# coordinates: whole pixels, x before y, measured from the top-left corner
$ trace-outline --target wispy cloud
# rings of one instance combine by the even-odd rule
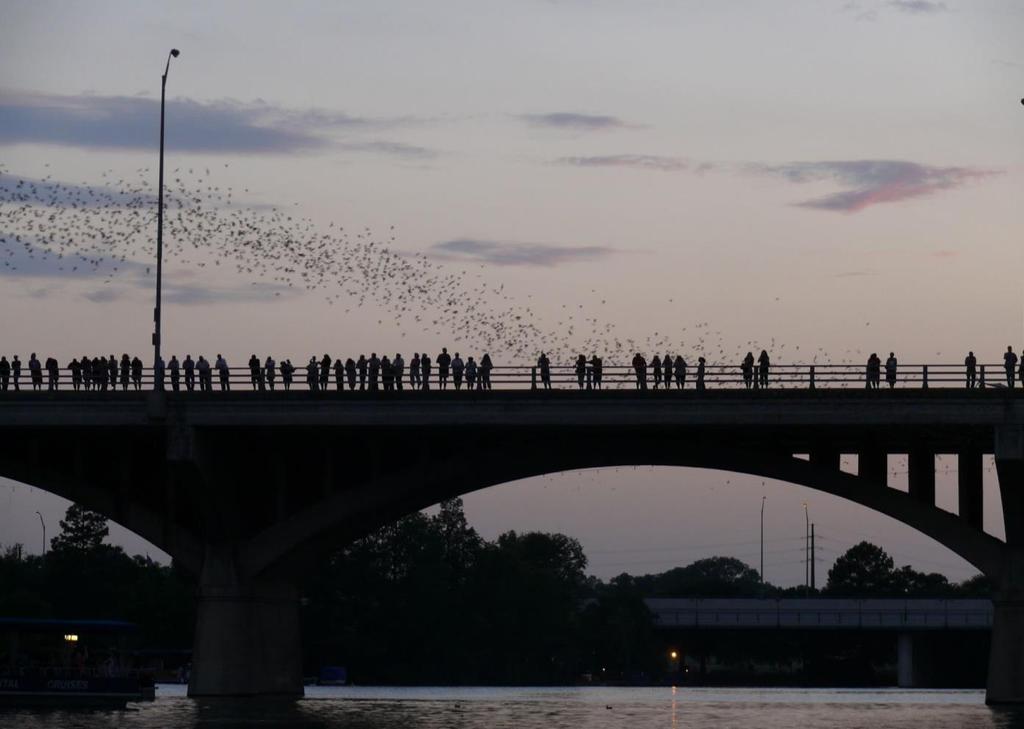
[[[929,0],[888,0],[887,5],[904,13],[920,15],[947,12],[949,9],[945,2],[937,2]]]
[[[103,288],[90,288],[81,292],[82,298],[93,303],[109,303],[120,300],[137,298],[142,290],[148,298],[154,284],[151,265],[131,260],[106,261],[99,267],[77,255],[61,256],[31,243],[0,232],[0,277],[21,280],[33,286],[33,291],[49,293],[67,284],[79,288],[101,284]],[[255,282],[249,285],[224,285],[220,283],[210,285],[186,284],[173,280],[163,282],[163,301],[183,305],[188,305],[266,301],[276,297],[291,297],[299,293],[295,288],[273,283]],[[191,271],[184,271],[173,278],[195,278]]]
[[[439,259],[507,266],[530,266],[549,267],[562,264],[600,259],[616,252],[615,249],[597,246],[570,246],[542,243],[527,243],[472,239],[458,239],[436,243],[429,250],[429,255]]]
[[[273,297],[292,296],[297,292],[292,288],[276,284],[262,283],[255,283],[246,287],[206,287],[187,285],[165,285],[164,301],[180,305],[196,305],[226,303],[237,303],[267,301]]]
[[[898,202],[931,195],[937,192],[962,187],[970,182],[997,174],[999,171],[970,167],[939,167],[898,160],[846,160],[840,161],[799,162],[780,165],[754,165],[751,169],[764,173],[780,176],[794,183],[834,181],[848,188],[838,192],[796,203],[801,207],[829,211],[852,213],[861,211],[873,205]]]
[[[396,142],[380,141],[372,141],[368,142],[358,142],[342,143],[337,146],[346,151],[375,154],[413,160],[421,160],[432,159],[438,156],[438,152],[424,147]]]
[[[629,127],[623,120],[617,117],[608,115],[599,115],[571,112],[552,112],[537,114],[522,114],[519,118],[534,126],[577,131],[597,131]]]
[[[167,104],[166,143],[169,149],[197,153],[273,154],[318,151],[335,145],[334,134],[376,131],[412,121],[410,117],[383,119],[357,117],[341,112],[319,109],[289,109],[262,101],[244,102],[229,100],[202,102],[186,98],[175,98]],[[159,132],[159,100],[133,96],[59,95],[0,91],[0,144],[34,143],[106,149],[151,150],[157,144]],[[378,152],[394,154],[385,145],[404,146],[399,143],[376,142]]]
[[[617,154],[613,155],[579,156],[562,157],[555,161],[558,164],[582,167],[604,167],[631,168],[672,172],[689,170],[704,171],[711,169],[711,165],[702,163],[695,165],[686,159],[667,156],[636,154]]]

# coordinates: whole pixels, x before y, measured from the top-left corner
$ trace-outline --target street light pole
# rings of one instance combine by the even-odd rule
[[[39,517],[42,529],[42,554],[45,558],[46,552],[46,528],[44,520],[42,514],[38,511],[35,512]]]
[[[762,500],[760,518],[760,580],[763,586],[764,582],[764,513],[766,496],[762,495]]]
[[[164,187],[164,142],[166,85],[171,57],[178,57],[180,53],[178,49],[170,49],[161,83],[160,131],[159,154],[159,169],[157,251],[156,294],[156,299],[154,313],[154,321],[155,327],[152,342],[154,346],[154,367],[160,358],[161,334],[161,301],[163,245],[162,234],[164,205],[163,201]]]

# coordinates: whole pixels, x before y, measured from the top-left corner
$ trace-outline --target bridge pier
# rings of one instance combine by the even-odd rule
[[[196,630],[193,651],[193,664],[188,691],[190,697],[217,696],[272,696],[299,697],[303,695],[301,646],[299,624],[298,595],[295,586],[283,581],[246,578],[241,575],[233,548],[207,548],[200,577]]]
[[[900,633],[897,638],[897,686],[900,688],[911,688],[915,687],[914,659],[913,642],[913,636],[909,633]]]
[[[993,600],[994,607],[986,702],[990,704],[1024,703],[1024,428],[1003,428],[996,429],[995,448],[995,459],[1003,510],[1006,541],[999,585]]]

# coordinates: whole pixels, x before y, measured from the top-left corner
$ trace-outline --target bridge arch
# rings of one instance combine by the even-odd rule
[[[644,466],[699,468],[769,478],[836,496],[891,517],[940,543],[992,578],[997,578],[1002,567],[1002,541],[975,528],[956,515],[912,498],[906,493],[849,473],[817,465],[789,454],[723,449],[695,451],[649,444],[595,442],[582,448],[526,448],[512,456],[500,447],[435,463],[427,473],[415,468],[391,473],[376,480],[371,488],[338,493],[272,527],[251,542],[244,570],[257,575],[308,543],[314,544],[325,538],[355,540],[392,521],[447,499],[527,478],[584,469]]]

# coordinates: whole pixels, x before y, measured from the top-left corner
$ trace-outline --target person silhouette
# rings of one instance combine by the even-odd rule
[[[292,384],[295,370],[294,365],[290,362],[290,358],[285,358],[278,367],[281,373],[283,387],[285,391],[289,391]]]
[[[977,385],[977,361],[973,351],[970,351],[964,361],[966,377],[966,385],[967,389],[974,389]]]
[[[106,392],[108,387],[108,383],[106,369],[106,363],[104,359],[100,357],[96,357],[92,359],[91,366],[92,374],[94,382],[94,388]]]
[[[19,382],[22,368],[22,364],[17,354],[12,356],[11,368],[13,389],[16,391],[20,390]]]
[[[636,385],[637,390],[647,390],[646,371],[647,362],[638,351],[632,360],[632,365],[635,373]]]
[[[172,391],[177,392],[180,390],[180,363],[175,354],[171,358],[168,362],[167,368],[170,375],[171,385]]]
[[[80,361],[82,368],[83,386],[86,391],[92,390],[93,380],[93,370],[92,359],[83,355]]]
[[[127,353],[123,353],[119,363],[120,375],[120,381],[123,391],[127,391],[130,379],[132,365]],[[87,358],[83,358],[83,368],[88,360]],[[86,383],[86,389],[88,389],[88,385]]]
[[[872,353],[869,357],[867,364],[867,369],[866,373],[867,381],[866,386],[870,389],[876,389],[880,386],[881,372],[881,360],[876,353]]]
[[[381,363],[375,352],[371,352],[371,355],[368,361],[369,391],[377,391],[379,388],[379,383],[380,367]]]
[[[269,354],[264,361],[264,370],[267,386],[270,391],[274,391],[275,387],[276,371],[276,364],[274,359]]]
[[[677,355],[674,362],[674,372],[675,382],[677,389],[685,389],[685,384],[687,364],[681,355]]]
[[[381,370],[383,390],[386,391],[392,391],[394,384],[394,372],[392,363],[386,355],[383,355],[381,359]]]
[[[405,367],[405,363],[400,353],[397,353],[392,361],[392,365],[394,372],[394,384],[397,391],[403,391],[403,380]]]
[[[451,369],[454,386],[456,390],[460,390],[462,385],[465,364],[461,358],[459,353],[457,351],[451,363]]]
[[[47,381],[47,387],[48,391],[57,391],[59,388],[59,365],[56,359],[52,357],[48,357],[46,361]]]
[[[579,390],[584,390],[585,382],[587,371],[587,361],[584,355],[580,354],[577,358],[575,366],[575,371],[577,378]]]
[[[29,373],[32,390],[37,391],[41,390],[42,386],[42,366],[36,356],[36,353],[32,352],[30,356],[29,365]]]
[[[68,368],[71,373],[72,381],[72,386],[74,391],[79,391],[81,386],[81,365],[76,357],[69,363]],[[2,372],[3,365],[7,363],[5,359],[0,359],[0,389],[6,390],[6,382]]]
[[[311,356],[309,361],[306,366],[306,381],[308,390],[312,392],[318,391],[319,385],[318,364],[315,356]]]
[[[542,351],[537,361],[537,365],[539,369],[543,389],[550,390],[551,385],[550,361],[545,352]]]
[[[161,356],[157,356],[154,361],[153,371],[154,381],[154,390],[161,391],[165,390],[165,363]]]
[[[195,368],[199,378],[199,388],[201,392],[208,393],[212,391],[212,370],[209,362],[201,354],[196,361]]]
[[[5,356],[0,356],[0,391],[7,391],[9,387],[10,374],[11,368],[10,364]],[[77,360],[73,360],[75,363],[77,368]],[[80,369],[79,371],[79,383],[80,381]],[[75,387],[76,391],[79,387]]]
[[[754,358],[752,352],[748,352],[741,364],[741,368],[743,380],[746,389],[751,389],[753,385],[754,369]]]
[[[594,389],[603,389],[603,363],[602,359],[593,353],[590,362]]]
[[[430,380],[431,368],[432,363],[430,358],[426,353],[422,353],[420,360],[422,381],[421,386],[425,391],[430,389],[429,384]]]
[[[660,357],[656,354],[652,358],[651,362],[653,385],[653,389],[658,390],[662,379],[662,365]]]
[[[218,372],[220,388],[223,391],[230,391],[230,369],[224,357],[218,353],[215,363],[215,367]]]
[[[319,389],[322,391],[326,391],[328,387],[331,369],[332,359],[328,354],[324,354],[319,366]]]
[[[109,383],[111,391],[116,390],[118,370],[118,363],[113,354],[108,357],[106,364]]]
[[[477,380],[477,372],[478,370],[477,365],[472,356],[470,356],[466,362],[465,371],[466,382],[468,391],[472,391]]]
[[[333,363],[334,374],[335,372],[336,388],[338,392],[343,391],[345,378],[344,363],[340,357]]]
[[[763,389],[768,387],[768,381],[770,362],[769,356],[765,349],[759,354],[757,371],[759,387]]]
[[[191,392],[194,390],[195,380],[195,363],[192,359],[190,354],[187,354],[182,364],[182,368],[184,371],[185,384],[187,392]],[[126,379],[124,375],[123,361],[122,363],[122,385],[126,386]]]
[[[263,385],[260,362],[254,352],[248,362],[250,373],[252,387],[254,391],[261,389],[263,389]]]
[[[442,352],[436,357],[435,362],[437,366],[438,374],[438,383],[439,389],[446,389],[449,374],[449,370],[451,363],[451,358],[444,346]]]
[[[897,378],[897,359],[892,351],[889,355],[885,363],[886,379],[890,389],[894,389]]]
[[[366,387],[366,383],[368,366],[368,362],[364,355],[360,354],[360,355],[356,364],[359,380],[359,390],[364,391]]]
[[[354,391],[356,387],[357,377],[357,370],[355,361],[350,357],[346,359],[345,366],[346,375],[350,391]]]
[[[492,390],[491,373],[493,366],[492,360],[487,352],[482,357],[480,362],[479,369],[480,375],[479,379],[481,389]]]
[[[409,383],[412,390],[420,389],[421,377],[421,361],[419,353],[417,352],[410,361],[409,374]]]
[[[706,389],[705,378],[706,362],[705,358],[702,356],[698,358],[698,364],[696,374],[696,382],[695,386],[698,391],[703,391]]]
[[[136,392],[141,390],[143,373],[143,364],[140,358],[136,356],[131,361],[131,372],[133,388]]]
[[[1018,360],[1018,356],[1012,351],[1012,346],[1008,346],[1005,354],[1004,355],[1004,365],[1006,376],[1007,386],[1010,390],[1014,388],[1015,371]]]

